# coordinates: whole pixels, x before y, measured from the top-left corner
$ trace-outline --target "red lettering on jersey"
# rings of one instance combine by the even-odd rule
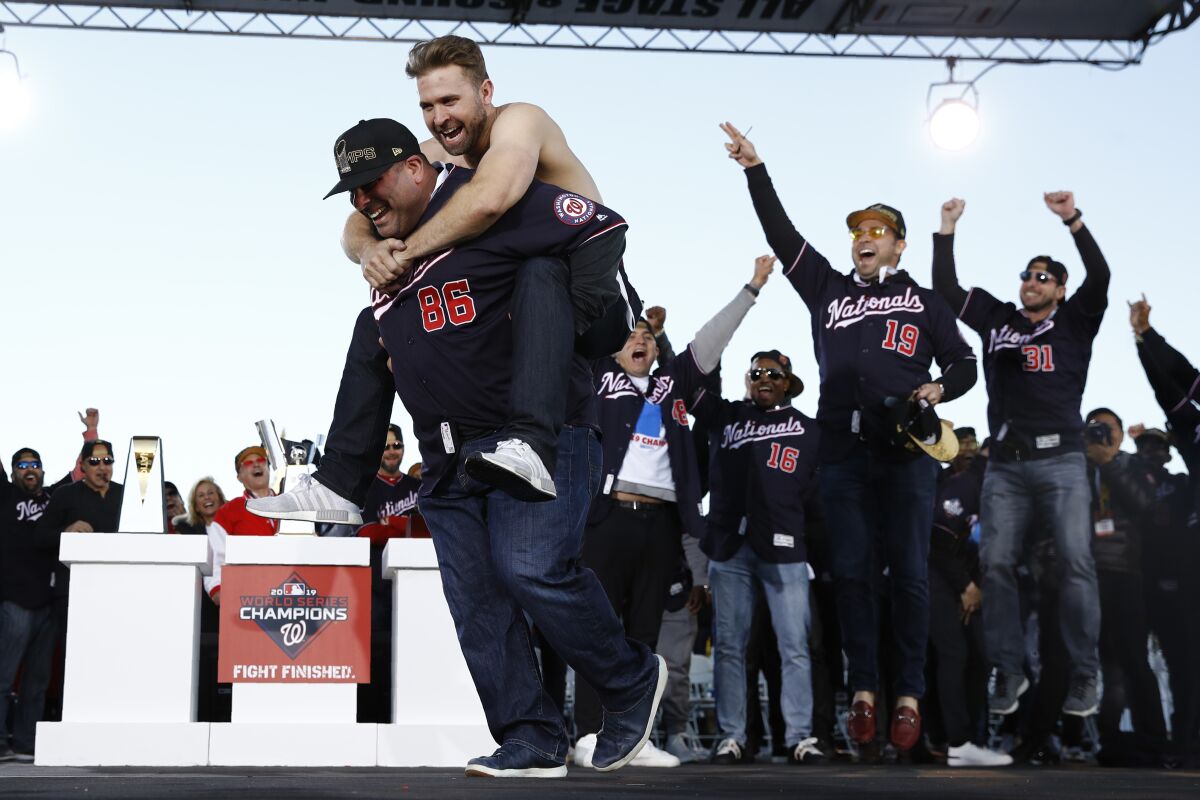
[[[903,355],[910,357],[915,354],[920,334],[919,329],[915,326],[907,323],[902,326],[895,320],[889,319],[885,322],[887,327],[885,337],[881,345],[885,349],[894,350]]]
[[[687,428],[689,424],[686,406],[683,400],[675,399],[672,409],[672,415],[676,422],[682,427]]]
[[[456,326],[468,324],[476,318],[476,311],[473,299],[469,296],[470,288],[467,279],[462,279],[445,283],[440,291],[435,287],[423,287],[417,294],[422,317],[423,328],[428,332],[434,332],[443,328],[447,321]]]
[[[1022,346],[1021,351],[1025,359],[1022,366],[1023,371],[1030,372],[1051,372],[1055,371],[1052,348],[1050,344]]]
[[[797,466],[797,461],[800,453],[797,448],[781,446],[779,443],[772,443],[771,450],[767,463],[767,467],[778,469],[788,473],[794,473]]]

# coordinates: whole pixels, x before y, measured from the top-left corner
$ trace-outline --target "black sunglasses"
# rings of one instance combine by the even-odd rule
[[[753,368],[748,373],[751,380],[756,381],[765,376],[773,381],[778,381],[783,380],[787,377],[785,373],[780,370],[773,368]]]
[[[33,460],[35,461],[21,461],[17,462],[16,467],[18,469],[41,469],[43,464],[39,461]]]
[[[1024,282],[1034,278],[1040,283],[1046,283],[1052,281],[1058,282],[1056,278],[1048,272],[1042,271],[1034,272],[1030,270],[1022,270],[1019,275],[1021,281]]]
[[[401,441],[396,443],[389,443],[385,444],[385,450],[403,450],[405,446]]]
[[[87,463],[92,466],[97,466],[102,463],[105,465],[111,465],[114,463],[115,459],[109,456],[103,457],[93,457],[86,458]]]

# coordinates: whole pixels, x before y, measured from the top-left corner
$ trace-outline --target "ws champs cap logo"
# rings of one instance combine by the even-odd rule
[[[568,225],[577,226],[587,223],[595,214],[595,205],[592,201],[577,195],[569,193],[562,193],[556,197],[553,204],[555,213],[559,220]]]
[[[311,585],[295,570],[282,582],[264,595],[240,595],[238,613],[240,619],[254,621],[289,658],[294,660],[330,623],[347,621],[349,617],[349,597],[321,595],[318,589]]]

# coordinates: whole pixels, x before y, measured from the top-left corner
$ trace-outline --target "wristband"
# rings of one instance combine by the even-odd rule
[[[747,283],[744,287],[747,290],[753,295],[758,298],[760,290]]]
[[[1070,217],[1064,220],[1063,219],[1063,224],[1069,227],[1077,221],[1081,219],[1082,215],[1082,211],[1076,208],[1076,212]]]

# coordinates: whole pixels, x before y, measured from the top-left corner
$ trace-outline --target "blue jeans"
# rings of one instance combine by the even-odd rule
[[[785,742],[792,747],[811,735],[813,700],[808,638],[810,620],[807,564],[803,563],[775,564],[762,560],[747,543],[727,561],[710,561],[709,576],[714,605],[714,685],[721,740],[731,738],[744,746],[746,742],[746,651],[754,608],[756,581],[763,586],[780,652],[782,679],[781,708],[785,722]]]
[[[596,690],[605,708],[623,712],[642,698],[659,665],[648,647],[626,639],[621,624],[594,573],[577,565],[589,504],[602,479],[601,448],[594,431],[566,425],[559,436],[555,481],[557,500],[528,504],[470,479],[462,466],[470,452],[491,451],[504,434],[496,433],[464,444],[456,474],[433,496],[420,498],[419,508],[429,526],[441,570],[443,588],[465,659],[483,706],[492,735],[500,744],[524,746],[546,759],[563,759],[569,746],[561,715],[543,688],[526,614],[557,653]]]
[[[13,747],[17,752],[30,753],[34,751],[36,724],[43,716],[46,691],[51,677],[53,653],[58,633],[53,604],[31,610],[7,601],[0,604],[0,737],[7,732],[8,697],[19,668],[23,667],[13,730]],[[0,739],[0,751],[6,744]]]
[[[928,555],[939,465],[928,456],[905,462],[888,461],[862,446],[844,462],[822,465],[818,473],[820,496],[829,533],[831,565],[844,650],[849,663],[849,691],[878,692],[879,586],[883,570],[887,568],[896,673],[892,678],[894,695],[922,698],[925,688],[924,671],[929,624]]]
[[[1049,529],[1054,536],[1060,591],[1060,616],[1062,637],[1075,675],[1095,676],[1099,668],[1097,650],[1100,628],[1100,605],[1097,578],[1091,550],[1091,510],[1085,456],[1080,452],[1050,458],[1017,462],[988,462],[981,495],[981,564],[983,571],[983,617],[989,658],[998,669],[1013,676],[1023,674],[1025,654],[1016,568],[1023,557],[1026,532]]]

